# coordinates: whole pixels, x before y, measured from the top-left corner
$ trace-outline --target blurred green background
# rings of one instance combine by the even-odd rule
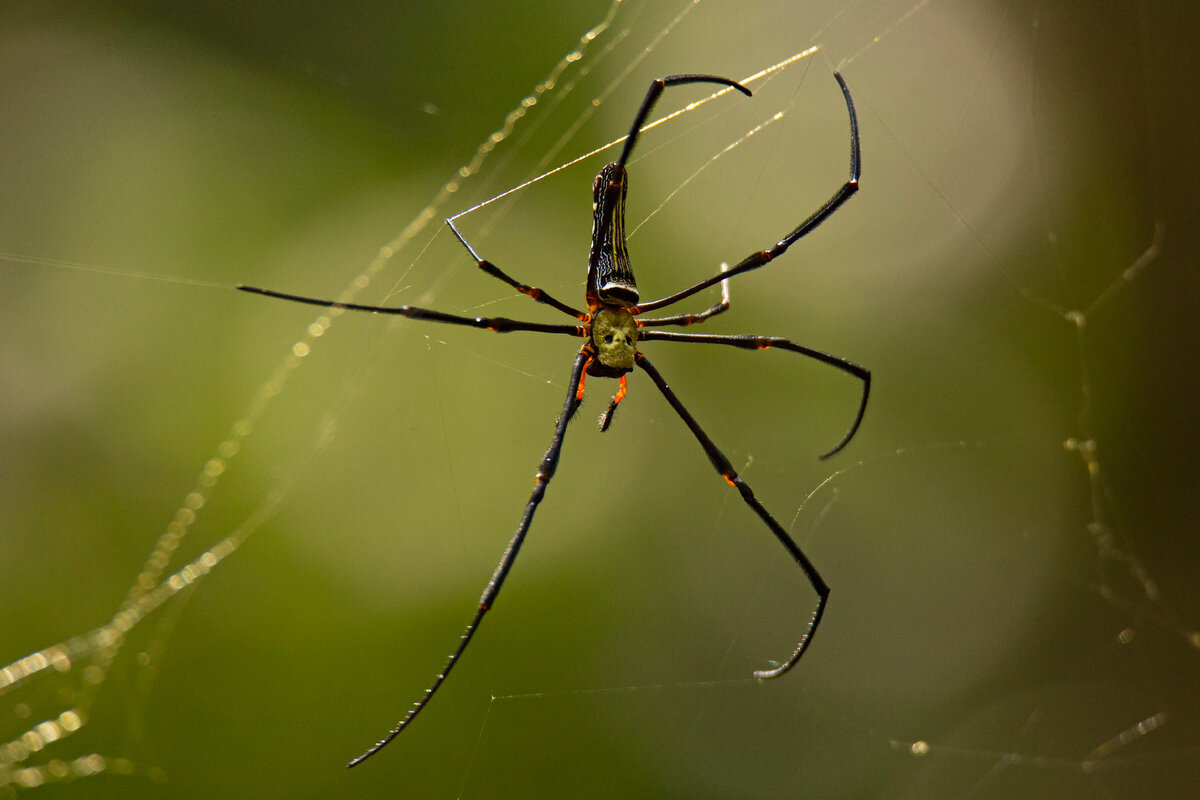
[[[108,624],[195,486],[204,496],[167,575],[233,534],[250,538],[208,575],[139,622],[119,646],[0,691],[0,794],[104,797],[1183,797],[1196,781],[1200,733],[1196,422],[1197,298],[1196,10],[1180,2],[643,2],[402,4],[10,2],[0,5],[0,283],[7,322],[0,361],[0,666]],[[846,180],[849,131],[832,70],[841,68],[857,101],[865,161],[860,195],[779,261],[732,284],[734,308],[709,330],[785,336],[869,366],[876,382],[865,425],[845,453],[818,463],[852,419],[858,387],[838,371],[789,357],[654,343],[646,352],[834,589],[811,653],[784,679],[758,684],[750,672],[790,653],[814,600],[794,565],[713,469],[645,377],[636,374],[611,432],[594,430],[612,383],[595,379],[526,546],[500,600],[459,667],[414,728],[352,773],[341,766],[389,728],[441,667],[516,523],[561,404],[576,342],[347,315],[315,338],[316,310],[235,292],[238,281],[309,295],[336,296],[409,229],[358,300],[562,322],[480,273],[439,221],[623,135],[652,77],[693,70],[744,79],[815,44],[822,50],[755,84],[752,101],[730,94],[644,136],[631,167],[630,248],[644,298],[666,294],[778,239]],[[595,155],[457,221],[483,256],[570,303],[582,302],[592,177],[612,151]],[[438,193],[592,28],[596,34],[451,196]],[[88,719],[78,732],[30,752],[28,730],[75,707]],[[101,775],[57,781],[92,752],[105,758]],[[693,86],[665,94],[662,114],[709,93]],[[1067,440],[1095,442],[1090,469]]]

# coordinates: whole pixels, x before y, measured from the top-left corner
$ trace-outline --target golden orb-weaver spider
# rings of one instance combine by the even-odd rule
[[[585,376],[617,378],[620,386],[600,420],[601,432],[608,429],[617,407],[626,394],[626,375],[636,368],[646,373],[700,444],[715,469],[763,521],[796,562],[819,597],[814,612],[791,657],[774,668],[755,671],[756,678],[777,677],[790,669],[802,656],[818,626],[831,591],[808,558],[762,504],[637,346],[640,341],[667,341],[725,345],[754,350],[781,349],[819,360],[861,379],[864,389],[855,419],[844,437],[820,458],[827,458],[845,447],[857,431],[865,413],[870,387],[870,371],[850,361],[779,338],[750,335],[709,335],[649,330],[656,327],[699,324],[729,309],[728,279],[769,263],[830,216],[857,191],[860,172],[860,148],[855,109],[844,79],[835,71],[849,113],[851,137],[850,177],[846,183],[820,208],[769,249],[753,252],[732,267],[662,299],[641,304],[625,243],[624,207],[628,184],[626,165],[647,116],[666,86],[713,82],[752,95],[745,86],[724,77],[693,74],[675,75],[654,80],[635,117],[619,158],[603,167],[593,183],[593,227],[586,290],[586,313],[558,300],[540,289],[520,282],[480,256],[449,218],[445,222],[482,271],[528,296],[574,318],[579,324],[543,324],[498,317],[466,317],[413,306],[381,307],[317,299],[241,285],[245,291],[306,304],[402,316],[414,319],[480,328],[499,333],[519,331],[569,335],[585,339],[570,373],[566,400],[517,529],[480,598],[475,614],[456,648],[429,688],[389,733],[348,764],[355,767],[392,741],[421,711],[446,679],[496,598],[518,554],[557,465],[567,426],[583,401]],[[669,306],[719,282],[722,286],[722,300],[702,313],[643,319],[642,314]]]

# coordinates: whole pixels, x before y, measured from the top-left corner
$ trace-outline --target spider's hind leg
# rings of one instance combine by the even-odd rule
[[[639,318],[638,323],[640,327],[657,327],[673,325],[681,325],[686,326],[701,323],[712,317],[729,310],[731,304],[728,279],[720,281],[721,293],[721,299],[707,310],[693,314],[681,314],[668,317],[643,319]],[[730,266],[726,263],[721,263],[720,270],[722,274],[728,271]]]

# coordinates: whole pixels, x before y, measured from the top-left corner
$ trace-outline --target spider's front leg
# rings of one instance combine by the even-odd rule
[[[790,536],[759,501],[747,483],[736,473],[728,459],[705,432],[684,406],[655,367],[639,352],[635,363],[650,377],[676,413],[697,439],[713,466],[728,485],[738,490],[743,500],[762,520],[799,566],[819,598],[807,628],[801,637],[792,655],[780,665],[771,669],[754,671],[754,676],[761,679],[780,676],[796,664],[807,648],[818,627],[831,591],[812,563]]]
[[[485,615],[493,605],[529,531],[533,517],[557,468],[567,426],[581,404],[584,370],[594,353],[589,343],[585,344],[576,357],[568,384],[568,393],[563,409],[556,422],[554,436],[543,458],[536,475],[533,489],[517,529],[480,597],[475,614],[462,635],[457,647],[425,693],[416,701],[404,717],[384,736],[363,753],[348,763],[349,768],[356,766],[377,753],[398,736],[427,704],[446,679],[471,641]]]

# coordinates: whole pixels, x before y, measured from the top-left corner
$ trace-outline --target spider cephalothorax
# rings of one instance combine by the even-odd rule
[[[636,344],[638,327],[634,318],[626,309],[613,306],[603,306],[593,314],[591,326],[591,340],[597,352],[594,361],[599,366],[589,370],[589,374],[610,377],[617,377],[633,370],[635,357],[637,352]]]

